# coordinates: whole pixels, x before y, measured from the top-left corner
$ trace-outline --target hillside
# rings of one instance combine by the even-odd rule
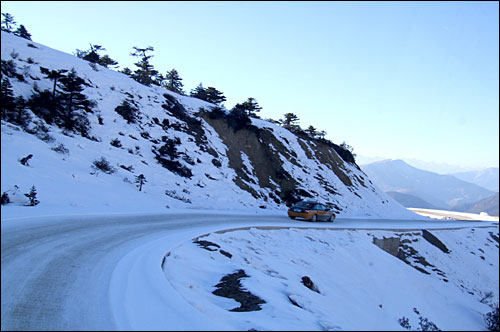
[[[435,173],[418,169],[407,164],[401,160],[386,160],[362,166],[363,170],[370,178],[375,183],[384,191],[393,191],[416,196],[431,204],[439,209],[453,209],[457,204],[470,203],[491,196],[493,192],[474,184],[460,180],[450,175],[442,175]]]
[[[392,191],[385,192],[397,201],[404,206],[409,208],[414,207],[424,208],[429,209],[435,209],[436,207],[420,198],[416,196],[399,192],[393,191]]]
[[[450,174],[460,179],[483,187],[489,190],[499,192],[499,167],[492,167],[481,170],[455,173]]]
[[[262,228],[240,229],[226,232],[212,233],[182,244],[166,255],[163,270],[170,283],[195,309],[200,321],[217,316],[209,326],[224,330],[304,330],[391,331],[404,330],[403,318],[407,318],[407,330],[433,331],[484,330],[484,320],[478,312],[487,312],[491,310],[485,305],[498,300],[498,228],[477,228],[468,229],[399,231],[375,230],[310,229],[306,230],[279,228],[270,230]],[[194,329],[206,329],[207,325],[200,324]],[[141,312],[140,305],[136,305],[132,311]],[[245,317],[234,312],[247,312]],[[246,291],[236,289],[235,283]]]
[[[43,114],[27,107],[30,120],[25,127],[6,121],[2,113],[1,191],[9,196],[11,203],[2,206],[2,217],[44,213],[121,212],[163,211],[167,208],[196,208],[282,211],[293,202],[309,196],[328,203],[339,216],[355,216],[397,218],[418,218],[372,184],[367,176],[339,146],[304,136],[300,137],[277,125],[254,117],[249,125],[240,126],[225,113],[210,112],[214,105],[201,100],[177,94],[160,87],[141,85],[125,74],[89,63],[76,57],[2,31],[2,77],[9,79],[14,96],[27,100],[37,91],[53,91],[54,82],[41,73],[41,66],[53,70],[71,70],[86,83],[82,92],[94,105],[76,120],[85,123],[88,119],[88,131],[69,130],[43,120]],[[27,194],[34,185],[40,204],[27,208]],[[126,119],[118,107],[127,104],[135,110],[135,117]],[[139,192],[136,180],[141,173],[146,181]],[[25,165],[19,161],[31,154]]]
[[[498,193],[486,198],[473,203],[464,204],[456,206],[456,211],[475,213],[480,214],[478,213],[485,212],[491,216],[499,216],[499,193]]]

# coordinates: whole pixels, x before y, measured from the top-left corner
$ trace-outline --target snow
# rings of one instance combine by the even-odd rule
[[[185,309],[189,318],[184,321],[175,320],[175,329],[185,330],[403,330],[398,320],[407,317],[413,329],[418,329],[420,317],[426,318],[443,330],[479,330],[484,327],[483,314],[492,310],[480,301],[490,290],[494,292],[494,298],[498,299],[498,249],[489,238],[490,228],[432,230],[433,234],[444,241],[451,253],[445,254],[418,235],[418,231],[408,231],[406,236],[412,243],[412,247],[430,263],[446,274],[446,280],[429,268],[431,275],[426,275],[373,245],[373,238],[389,238],[401,233],[388,230],[307,229],[287,228],[273,229],[251,228],[212,233],[195,239],[213,242],[221,247],[216,251],[207,251],[190,240],[177,246],[166,254],[163,269],[178,310],[162,319],[166,321]],[[261,311],[235,312],[228,311],[239,306],[238,302],[212,294],[222,277],[241,269],[250,277],[241,279],[244,289],[266,301]],[[143,312],[126,315],[133,327],[161,328],[153,322],[165,316],[164,312],[157,315],[146,309],[149,325],[144,325]],[[320,293],[312,292],[301,283],[302,276],[308,276],[317,286]],[[233,254],[231,258],[221,254],[220,250]],[[291,304],[289,298],[293,299],[301,308]],[[135,302],[134,308],[142,307]],[[187,302],[192,307],[183,307]]]
[[[198,146],[192,134],[170,127],[166,129],[154,122],[154,117],[161,123],[165,120],[185,128],[186,124],[163,109],[161,105],[165,100],[164,93],[174,96],[192,116],[202,107],[208,109],[213,105],[195,98],[179,95],[160,87],[146,87],[119,72],[99,66],[94,70],[87,61],[2,31],[2,60],[12,60],[19,70],[29,72],[32,77],[25,75],[25,82],[10,79],[15,95],[30,98],[35,82],[39,89],[52,89],[53,83],[40,73],[39,66],[51,69],[73,69],[91,85],[84,90],[85,94],[97,104],[94,115],[89,115],[93,140],[66,133],[54,126],[47,126],[50,139],[44,141],[2,120],[1,191],[8,193],[13,203],[2,207],[2,216],[8,218],[53,214],[55,210],[64,213],[81,213],[160,212],[180,208],[226,210],[228,205],[240,211],[254,211],[263,207],[277,214],[286,209],[286,205],[263,199],[271,192],[271,188],[261,188],[255,176],[249,175],[256,183],[246,183],[261,196],[256,198],[235,184],[236,172],[229,165],[227,148],[214,129],[200,117],[207,147],[216,152],[220,168],[211,163],[215,156]],[[392,218],[418,219],[423,218],[407,210],[372,184],[361,185],[356,179],[367,175],[347,163],[342,167],[355,184],[347,188],[330,169],[322,166],[316,158],[308,159],[296,136],[282,127],[260,119],[252,119],[252,125],[271,130],[287,151],[297,153],[297,158],[282,157],[284,169],[302,182],[304,189],[317,192],[320,200],[332,202],[343,209],[338,215],[344,217]],[[181,156],[178,161],[192,170],[193,178],[185,178],[163,168],[154,158],[152,149],[159,148],[163,143],[156,144],[145,138],[144,133],[160,141],[162,137],[181,140],[178,151]],[[126,99],[134,101],[141,113],[138,123],[129,124],[113,110]],[[117,170],[114,174],[92,173],[92,162],[103,157]],[[37,189],[39,204],[34,207],[25,207],[27,200],[25,196],[33,185]],[[147,181],[140,193],[134,181],[139,174],[144,174]],[[317,177],[329,182],[338,194],[332,195],[323,188]],[[22,166],[18,160],[33,153],[29,166]],[[69,151],[65,154],[54,151],[61,143]],[[252,169],[251,161],[243,155],[243,159],[248,170]],[[119,139],[122,147],[111,146],[110,141]],[[98,124],[98,116],[102,117],[103,125]],[[195,165],[187,164],[190,159]],[[310,151],[312,146],[305,144]]]
[[[84,92],[98,104],[95,116],[90,118],[96,141],[65,134],[58,128],[49,127],[50,141],[44,141],[2,120],[1,129],[1,191],[9,194],[12,203],[1,207],[2,247],[2,330],[5,311],[18,296],[10,288],[4,291],[4,279],[17,277],[19,289],[35,275],[31,270],[19,275],[26,259],[33,264],[44,253],[37,271],[48,271],[52,255],[64,254],[53,249],[76,244],[85,247],[88,261],[100,259],[88,281],[80,274],[77,285],[94,285],[91,292],[73,290],[80,298],[64,300],[67,307],[72,300],[90,305],[92,296],[107,294],[115,329],[127,330],[403,330],[397,320],[406,316],[415,330],[421,317],[427,318],[444,330],[478,330],[484,327],[482,315],[491,309],[480,301],[488,291],[498,303],[498,244],[493,242],[490,231],[498,237],[498,222],[434,221],[406,210],[374,185],[368,183],[366,174],[348,163],[342,167],[356,186],[347,189],[336,176],[314,158],[308,159],[297,137],[281,127],[259,119],[251,119],[254,126],[271,129],[286,150],[296,152],[302,168],[282,154],[283,167],[326,201],[335,200],[343,209],[335,223],[305,223],[287,220],[285,206],[267,202],[267,210],[258,209],[264,203],[234,184],[235,171],[229,167],[226,147],[214,129],[202,120],[208,146],[217,152],[222,167],[212,165],[212,155],[199,149],[189,133],[170,129],[166,131],[151,121],[154,117],[185,125],[160,107],[166,93],[173,95],[193,114],[201,107],[210,108],[210,104],[197,99],[178,95],[157,87],[145,87],[120,73],[100,67],[97,73],[85,61],[34,42],[36,48],[28,47],[26,40],[2,32],[2,59],[12,59],[18,67],[40,77],[39,66],[55,69],[72,69],[93,85]],[[435,270],[425,275],[374,245],[372,240],[399,236],[403,229],[430,229],[452,252],[445,254],[418,235],[403,235],[426,260],[445,273],[447,282]],[[140,136],[144,131],[155,137],[181,138],[180,153],[201,163],[192,164],[193,177],[188,179],[167,171],[154,161],[151,142]],[[249,277],[241,280],[245,288],[266,301],[259,312],[231,312],[238,302],[211,294],[222,277],[242,268]],[[10,247],[3,247],[4,241],[36,231],[54,231],[51,235],[44,234],[36,244],[15,243],[22,248],[22,262],[9,263]],[[114,110],[128,95],[132,95],[141,109],[141,122],[130,126]],[[104,156],[116,170],[114,174],[93,173],[91,162]],[[196,238],[216,243],[232,255],[231,259],[217,251],[207,251],[192,242]],[[15,95],[30,96],[33,80],[27,78],[27,83],[11,80]],[[80,319],[107,321],[106,311],[95,307],[83,310],[90,315]],[[320,182],[305,171],[319,174],[340,193],[334,197],[322,189]],[[92,250],[107,238],[112,238],[120,247],[98,252]],[[32,186],[36,187],[40,204],[28,208],[26,196]],[[258,182],[250,159],[242,152],[241,157],[250,177]],[[318,287],[319,293],[308,290],[299,280],[307,275]],[[72,307],[63,319],[68,324],[82,312]],[[148,182],[138,191],[133,178],[142,173]],[[63,264],[60,271],[83,272],[92,267],[73,270],[72,264]],[[52,88],[50,80],[36,80],[40,89]],[[18,160],[33,153],[28,165],[22,165]],[[108,143],[116,137],[122,142],[122,149]],[[68,154],[52,150],[61,144],[69,150]],[[264,193],[269,189],[253,185],[253,189]],[[242,224],[251,228],[219,232],[233,228],[241,228]],[[104,125],[98,125],[97,114],[103,117]],[[79,227],[96,226],[80,233]],[[116,230],[123,232],[124,239],[117,238]],[[263,225],[281,228],[275,229],[256,228]],[[132,173],[119,165],[134,167]],[[20,53],[16,60],[11,57],[13,51]],[[302,307],[291,305],[289,297]],[[358,181],[361,177],[366,180],[364,186]],[[306,143],[309,153],[314,148]],[[25,61],[34,58],[34,65]],[[68,286],[57,284],[53,288]]]
[[[479,214],[470,213],[444,210],[431,209],[413,208],[408,208],[411,210],[423,216],[438,219],[446,219],[467,220],[471,220],[494,221],[499,221],[499,217],[495,216],[489,216],[487,213],[483,212]]]

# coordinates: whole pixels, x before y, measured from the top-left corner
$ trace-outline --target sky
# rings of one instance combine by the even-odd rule
[[[224,104],[228,109],[250,97],[254,97],[262,108],[260,117],[279,119],[288,111],[297,115],[303,128],[310,126],[327,132],[326,138],[338,144],[345,140],[359,156],[399,159],[408,158],[473,168],[499,167],[499,2],[285,2],[173,2],[129,2],[1,1],[2,13],[10,13],[18,24],[23,24],[32,35],[32,40],[67,53],[88,49],[90,43],[103,46],[110,57],[118,62],[121,68],[128,67],[134,70],[137,59],[129,55],[135,47],[154,46],[151,62],[163,75],[174,67],[183,79],[184,89],[188,93],[201,82],[205,87],[212,86],[223,92],[227,99]]]

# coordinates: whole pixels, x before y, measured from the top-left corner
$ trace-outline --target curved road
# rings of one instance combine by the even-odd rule
[[[165,279],[165,289],[154,289],[164,278],[161,263],[165,253],[182,243],[200,235],[219,230],[249,226],[275,226],[351,228],[374,228],[374,223],[385,229],[414,229],[431,228],[474,227],[493,224],[488,222],[414,221],[337,219],[335,223],[320,222],[313,224],[308,222],[292,221],[284,216],[273,216],[189,212],[189,214],[71,216],[28,218],[13,220],[2,220],[1,233],[1,330],[109,330],[146,329],[175,330],[175,321],[169,320],[162,326],[137,326],[145,319],[134,319],[134,315],[159,315],[166,310],[176,311],[176,306],[182,306],[182,299],[173,298]],[[142,305],[150,302],[149,308],[134,308],[134,302]],[[142,282],[151,277],[152,283]],[[134,297],[142,297],[139,301]]]

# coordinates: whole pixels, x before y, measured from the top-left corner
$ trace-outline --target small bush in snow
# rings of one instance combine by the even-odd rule
[[[7,193],[8,192],[4,192],[3,194],[2,192],[1,199],[1,205],[5,205],[9,203],[10,203],[10,199]]]
[[[114,167],[110,165],[110,163],[103,157],[102,156],[100,160],[94,160],[91,167],[94,169],[94,173],[90,173],[93,174],[97,174],[98,170],[102,171],[107,174],[112,174],[116,171]]]
[[[111,139],[110,144],[113,146],[118,148],[122,147],[122,145],[119,139],[117,138],[116,138],[112,140]]]
[[[484,316],[485,321],[487,330],[490,331],[499,331],[499,307],[498,303],[496,304],[495,304],[492,311],[488,313]]]
[[[31,188],[30,193],[26,194],[24,194],[29,200],[29,206],[35,206],[40,203],[38,199],[37,198],[37,194],[35,186],[33,185]]]
[[[419,317],[419,324],[422,331],[441,331],[435,324],[427,319],[428,318]]]
[[[34,156],[31,154],[30,154],[25,157],[20,159],[19,161],[22,165],[26,166],[30,166],[29,165],[28,161]]]
[[[488,301],[489,300],[493,298],[494,297],[494,293],[491,291],[489,291],[485,293],[483,297],[480,301],[481,303],[485,303],[485,305]]]
[[[69,149],[67,149],[63,143],[61,143],[57,146],[52,148],[50,148],[54,151],[58,153],[65,154],[69,154]]]
[[[403,316],[402,318],[398,319],[400,325],[404,328],[408,330],[412,329],[411,328],[411,325],[409,323],[409,319]]]
[[[19,53],[14,50],[13,49],[11,53],[10,54],[10,55],[13,59],[17,59],[19,55]]]
[[[132,165],[127,166],[120,164],[119,166],[124,169],[130,172],[133,172],[134,168]]]
[[[1,60],[1,72],[10,78],[16,78],[20,81],[24,82],[24,78],[21,74],[17,73],[17,67],[16,63],[12,60]]]
[[[132,106],[128,100],[124,100],[121,105],[117,106],[114,110],[119,114],[126,120],[127,120],[127,123],[136,123],[138,110],[136,107]]]
[[[165,191],[165,195],[166,195],[173,198],[184,202],[185,203],[192,203],[190,199],[178,195],[175,190],[167,190]]]

